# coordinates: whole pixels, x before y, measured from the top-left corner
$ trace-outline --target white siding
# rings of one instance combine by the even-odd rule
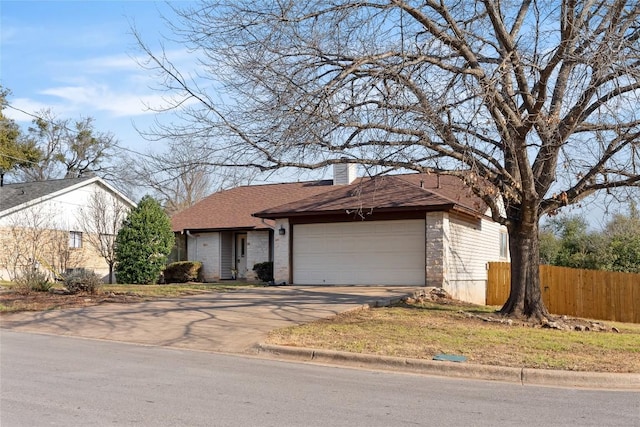
[[[357,164],[343,163],[341,164],[334,164],[334,176],[333,185],[348,185],[352,183],[357,177]]]
[[[68,231],[83,231],[79,220],[82,209],[88,205],[91,197],[94,192],[102,193],[112,197],[112,193],[106,190],[95,182],[88,185],[60,195],[22,210],[20,210],[0,218],[0,227],[10,227],[21,221],[25,216],[25,212],[40,215],[46,218],[47,229],[52,229]]]
[[[484,304],[486,299],[487,262],[500,260],[500,225],[485,218],[473,220],[456,216],[450,214],[450,245],[448,245],[447,261],[448,267],[446,273],[445,289],[456,298],[473,303]]]
[[[187,237],[187,252],[189,261],[200,261],[202,264],[202,276],[205,281],[215,281],[220,279],[220,232],[210,232],[206,233],[194,233]]]

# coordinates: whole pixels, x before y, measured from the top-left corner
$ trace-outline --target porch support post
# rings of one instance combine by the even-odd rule
[[[274,280],[276,284],[286,283],[290,285],[291,269],[291,249],[290,245],[291,239],[291,229],[288,218],[283,219],[277,219],[274,231],[274,251],[273,255],[274,267]],[[284,228],[284,234],[280,234],[280,229]]]

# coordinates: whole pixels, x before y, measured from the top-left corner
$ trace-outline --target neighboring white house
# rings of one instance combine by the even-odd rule
[[[406,285],[443,287],[453,296],[467,302],[485,303],[487,261],[508,260],[506,229],[490,218],[485,204],[468,189],[460,179],[451,176],[412,174],[356,178],[354,165],[335,165],[335,181],[246,186],[217,193],[173,217],[173,227],[181,244],[181,259],[203,261],[206,281],[231,278],[231,271],[237,271],[240,277],[255,278],[250,271],[255,262],[273,261],[275,282],[302,285]]]
[[[109,221],[113,206],[124,207],[127,211],[136,204],[99,177],[90,176],[85,177],[11,184],[6,184],[0,187],[0,280],[10,280],[26,268],[38,268],[53,275],[80,268],[90,270],[108,279],[109,268],[105,260],[90,242],[91,233],[95,228],[90,227],[86,221],[91,214],[88,210],[96,198],[105,201],[105,208],[95,213]],[[103,239],[112,240],[115,236],[99,235]]]

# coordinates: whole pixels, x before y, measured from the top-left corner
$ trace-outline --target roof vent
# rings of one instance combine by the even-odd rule
[[[350,163],[342,163],[338,164],[334,164],[334,174],[333,185],[349,185],[356,179],[357,175],[357,165]]]

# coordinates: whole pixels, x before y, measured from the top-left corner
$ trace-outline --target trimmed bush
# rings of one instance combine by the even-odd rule
[[[86,292],[94,295],[103,283],[100,277],[94,273],[82,270],[79,270],[63,275],[63,278],[65,287],[70,293],[75,294],[82,292]]]
[[[16,282],[18,293],[27,294],[33,291],[38,292],[47,292],[52,288],[54,283],[50,281],[48,275],[36,269],[26,269],[22,274],[15,279],[15,284]]]
[[[270,282],[274,280],[273,273],[273,262],[261,262],[263,263],[258,263],[254,265],[253,270],[256,274],[259,280],[263,282]]]
[[[164,269],[164,279],[166,283],[185,283],[199,280],[202,267],[202,263],[198,261],[181,261],[177,262],[171,263]]]

